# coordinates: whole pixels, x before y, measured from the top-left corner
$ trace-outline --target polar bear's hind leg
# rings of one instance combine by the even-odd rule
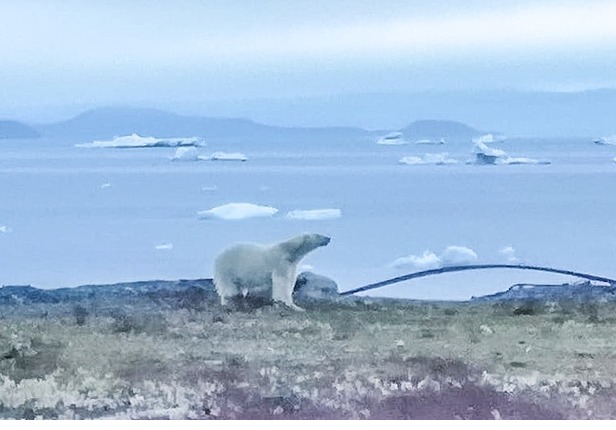
[[[229,299],[236,298],[241,295],[241,291],[236,282],[231,279],[223,274],[216,273],[214,278],[214,282],[215,288],[219,296],[221,301],[221,305],[225,306]]]

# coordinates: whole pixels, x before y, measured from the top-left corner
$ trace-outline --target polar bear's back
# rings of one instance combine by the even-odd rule
[[[271,287],[271,275],[274,263],[280,259],[280,256],[272,255],[272,248],[262,246],[254,244],[239,244],[229,248],[219,255],[215,261],[214,282],[217,284],[231,282],[242,287],[261,286],[268,283]]]

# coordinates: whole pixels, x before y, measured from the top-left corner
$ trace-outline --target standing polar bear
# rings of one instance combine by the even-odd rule
[[[302,258],[310,252],[319,247],[325,246],[330,242],[330,238],[319,234],[304,234],[271,246],[262,246],[254,244],[238,244],[226,250],[218,256],[215,262],[214,279],[215,288],[221,299],[221,304],[225,305],[229,299],[250,294],[261,296],[281,302],[294,309],[302,310],[292,302],[292,297],[297,275],[297,267]]]

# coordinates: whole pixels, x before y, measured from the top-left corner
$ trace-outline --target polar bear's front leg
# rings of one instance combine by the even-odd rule
[[[295,310],[302,311],[304,310],[293,303],[292,296],[296,280],[296,271],[295,267],[289,267],[285,268],[281,268],[275,269],[272,273],[272,300],[281,302]]]

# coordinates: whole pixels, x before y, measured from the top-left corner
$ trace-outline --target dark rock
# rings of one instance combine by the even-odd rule
[[[75,305],[70,308],[80,323],[85,323],[85,314],[82,309],[86,309],[87,303],[103,303],[107,306],[141,303],[164,304],[168,306],[198,311],[215,306],[220,302],[211,279],[198,279],[192,280],[164,281],[160,280],[120,283],[108,285],[86,285],[78,287],[43,290],[30,286],[5,286],[0,289],[0,305],[16,306],[21,305],[66,303]],[[329,278],[309,272],[304,272],[298,276],[293,297],[296,303],[320,303],[337,301],[339,296],[337,284]],[[242,305],[246,311],[272,304],[271,299],[250,295],[242,299]],[[74,313],[79,308],[78,314]]]
[[[311,272],[304,272],[298,275],[294,290],[293,296],[294,302],[301,305],[301,303],[330,302],[338,300],[339,296],[338,287],[335,281],[324,276],[315,274]]]
[[[195,280],[163,281],[158,280],[150,281],[120,283],[108,285],[88,285],[72,288],[65,288],[44,290],[29,286],[3,286],[0,290],[0,304],[49,303],[61,303],[78,302],[83,300],[141,298],[148,298],[154,300],[176,300],[181,306],[190,307],[190,302],[197,303],[206,300],[213,300],[216,293],[211,279],[199,279]]]
[[[60,301],[54,294],[47,291],[28,286],[3,286],[0,290],[0,304],[7,304],[38,303],[57,303]]]
[[[570,284],[569,283],[556,285],[548,284],[517,284],[511,287],[506,291],[479,297],[473,297],[470,301],[481,302],[514,301],[518,300],[561,301],[586,302],[603,302],[616,300],[616,285],[605,286],[597,285],[588,281]]]

